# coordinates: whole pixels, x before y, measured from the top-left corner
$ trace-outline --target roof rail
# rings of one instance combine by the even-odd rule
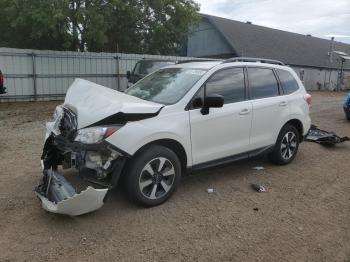
[[[175,63],[180,64],[186,63],[199,62],[204,62],[219,61],[223,61],[219,59],[207,59],[203,58],[205,59],[193,59],[178,61]]]
[[[242,57],[235,57],[228,59],[222,62],[224,63],[237,62],[256,62],[265,63],[281,65],[286,65],[283,62],[276,60],[262,58],[258,58]]]

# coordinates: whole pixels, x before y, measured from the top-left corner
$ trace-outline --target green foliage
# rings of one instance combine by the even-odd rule
[[[0,21],[1,29],[0,46],[23,48],[63,50],[100,51],[163,54],[175,54],[188,33],[190,26],[198,21],[198,5],[192,0],[57,0],[0,0],[0,8],[1,12]]]

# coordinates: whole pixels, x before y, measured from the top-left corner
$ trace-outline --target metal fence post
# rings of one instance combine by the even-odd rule
[[[36,102],[37,98],[37,89],[36,72],[36,62],[35,55],[36,57],[35,53],[31,53],[32,60],[33,78],[33,91],[34,99]]]
[[[117,90],[120,91],[120,59],[118,55],[114,58],[117,60],[117,86],[118,84]]]

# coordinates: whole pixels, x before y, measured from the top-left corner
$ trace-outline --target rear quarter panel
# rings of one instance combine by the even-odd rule
[[[291,70],[288,70],[293,76],[297,82],[299,86],[299,90],[291,94],[285,96],[288,100],[289,105],[290,109],[290,113],[289,120],[294,119],[300,120],[303,126],[303,135],[306,135],[309,129],[310,129],[311,123],[310,112],[309,114],[310,105],[305,101],[304,96],[307,93],[304,86],[302,82],[294,70],[290,69]]]

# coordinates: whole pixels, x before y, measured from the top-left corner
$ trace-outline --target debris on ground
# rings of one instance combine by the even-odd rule
[[[260,210],[256,207],[252,209],[255,211],[257,211]]]
[[[80,192],[77,192],[66,178],[56,171],[50,169],[43,172],[43,176],[40,180],[39,185],[34,189],[41,202],[42,207],[46,210],[51,212],[73,216],[77,216],[94,211],[102,207],[104,198],[108,191],[108,188],[98,189],[89,186],[84,190]]]
[[[208,188],[207,191],[209,194],[214,193],[216,191],[212,188]]]
[[[333,132],[329,132],[318,128],[314,125],[311,125],[311,127],[307,134],[305,138],[305,141],[314,142],[323,145],[327,145],[329,146],[344,142],[350,140],[349,137],[345,136],[346,137],[340,137]]]
[[[252,186],[251,184],[252,188],[258,192],[267,192],[267,189],[264,185],[260,184],[252,184]]]
[[[262,166],[255,166],[257,167],[253,167],[252,169],[257,170],[262,170],[266,169]]]

